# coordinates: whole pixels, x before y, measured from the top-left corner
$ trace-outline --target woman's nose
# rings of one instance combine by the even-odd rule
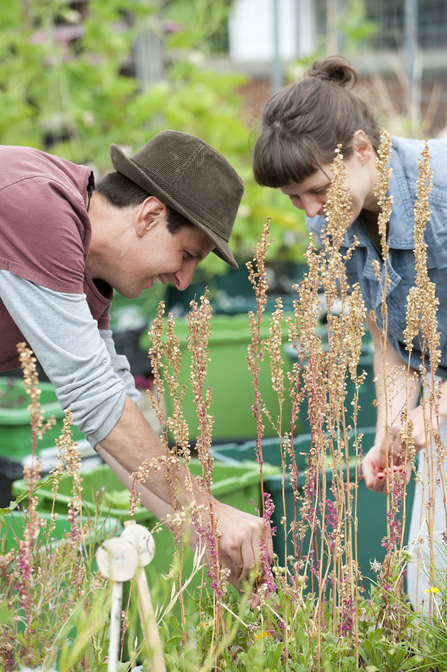
[[[302,198],[303,208],[305,212],[307,217],[312,218],[318,214],[321,214],[323,205],[318,199],[314,198]]]

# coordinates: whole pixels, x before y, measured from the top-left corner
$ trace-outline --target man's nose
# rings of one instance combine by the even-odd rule
[[[194,275],[198,262],[198,260],[189,260],[188,264],[183,266],[178,272],[174,273],[174,281],[177,288],[181,291],[187,288],[190,284]]]

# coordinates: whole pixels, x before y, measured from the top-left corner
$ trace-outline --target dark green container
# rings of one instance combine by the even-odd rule
[[[357,539],[357,557],[361,572],[365,580],[365,589],[370,585],[368,579],[376,579],[370,569],[370,561],[376,559],[380,562],[384,560],[385,550],[381,544],[387,533],[387,497],[381,493],[377,493],[368,489],[362,478],[358,480],[357,497],[357,518],[358,522]],[[277,529],[274,539],[274,550],[278,556],[280,565],[284,566],[285,556],[284,529],[281,523],[282,516],[287,515],[287,530],[294,519],[294,492],[290,482],[290,476],[286,475],[283,495],[283,479],[282,475],[268,475],[264,481],[265,491],[271,495],[275,508],[272,518],[272,523]],[[254,441],[237,446],[218,446],[211,448],[214,458],[231,464],[256,459],[256,450]],[[311,439],[311,435],[302,435],[294,439],[294,446],[298,470],[298,487],[301,492],[305,483],[308,455]],[[263,460],[275,466],[281,466],[281,457],[279,439],[262,442]],[[407,488],[406,501],[407,521],[403,544],[408,545],[409,523],[414,496],[414,480],[413,476]],[[365,428],[357,431],[363,434],[362,447],[364,455],[373,446],[376,428]],[[328,498],[333,499],[329,489],[333,478],[332,471],[328,468],[325,473]],[[355,482],[356,470],[355,463],[349,467],[349,482]],[[292,539],[288,536],[287,555],[294,555]],[[309,541],[306,537],[303,543],[303,549],[307,548]],[[283,498],[285,503],[284,511]]]
[[[364,337],[357,369],[358,376],[365,370],[366,377],[359,390],[358,402],[359,408],[357,415],[356,422],[357,427],[370,427],[375,425],[377,417],[377,412],[373,403],[376,397],[373,366],[374,354],[374,347],[370,337],[369,332],[367,332]],[[344,406],[346,410],[346,423],[352,425],[352,421],[353,407],[352,403],[355,393],[355,387],[349,376],[346,377],[346,396],[344,400]],[[306,434],[311,432],[308,411],[307,397],[306,396],[300,407],[299,419],[302,433]],[[297,362],[298,358],[297,350],[289,343],[284,348],[286,355],[290,358],[291,362]],[[317,332],[322,338],[323,348],[327,349],[327,331],[326,327],[320,327]]]
[[[241,263],[239,268],[235,269],[228,267],[227,273],[220,275],[212,274],[208,271],[198,268],[190,285],[184,290],[180,291],[171,282],[167,287],[167,294],[166,301],[168,310],[182,311],[181,315],[188,313],[190,309],[190,302],[195,299],[198,303],[205,291],[208,287],[208,297],[212,303],[217,302],[223,297],[230,299],[233,297],[253,297],[254,291],[248,277],[248,271],[244,263]]]
[[[0,391],[4,405],[0,409],[0,456],[19,461],[24,457],[32,452],[32,435],[28,407],[30,403],[30,397],[25,393],[21,379],[1,377],[0,382]],[[41,391],[40,401],[44,416],[44,424],[53,414],[57,422],[55,426],[43,434],[42,439],[37,442],[36,451],[55,445],[55,440],[60,436],[63,426],[64,413],[57,399],[54,386],[50,383],[41,382],[38,387]],[[84,439],[84,435],[76,427],[72,425],[73,440],[77,441]],[[5,399],[7,405],[12,407],[5,407]]]

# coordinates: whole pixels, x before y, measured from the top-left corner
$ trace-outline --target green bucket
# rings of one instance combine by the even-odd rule
[[[204,392],[208,387],[213,391],[209,413],[215,417],[212,432],[214,442],[242,441],[250,438],[256,434],[256,422],[252,412],[252,407],[255,402],[255,392],[252,378],[247,365],[248,346],[251,341],[251,337],[247,315],[215,315],[212,320],[212,330],[209,340],[210,359],[204,385]],[[182,369],[178,377],[178,382],[186,388],[182,408],[184,418],[188,424],[190,441],[194,440],[198,433],[198,421],[194,399],[189,379],[191,358],[187,346],[188,324],[186,319],[178,319],[175,323],[175,333],[179,339],[182,358]],[[268,355],[265,354],[259,374],[259,389],[264,403],[275,422],[279,412],[278,394],[272,389],[271,374]],[[292,414],[290,398],[286,395],[282,412],[283,431],[289,431]],[[269,320],[264,320],[261,329],[261,339],[269,337]],[[167,393],[165,401],[168,415],[173,416],[173,400]],[[285,358],[285,377],[284,386],[288,387],[287,374],[293,366],[289,358]],[[275,432],[267,419],[265,423],[265,436],[273,436]],[[283,345],[287,342],[288,334],[285,326],[282,335]]]
[[[2,407],[0,407],[0,456],[19,461],[24,457],[32,452],[32,435],[28,407],[31,402],[30,397],[25,392],[20,378],[0,377],[0,393],[2,400]],[[55,445],[55,440],[60,436],[63,426],[64,413],[57,398],[54,386],[50,383],[40,382],[38,387],[41,391],[40,400],[44,417],[43,425],[54,414],[56,421],[56,425],[44,433],[42,439],[37,442],[36,451]],[[72,425],[73,441],[84,439],[84,435],[76,427]]]

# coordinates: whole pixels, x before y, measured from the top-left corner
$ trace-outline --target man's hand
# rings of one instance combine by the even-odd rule
[[[260,540],[264,539],[268,556],[271,562],[273,551],[273,546],[270,528],[265,526],[264,519],[238,510],[213,499],[213,509],[221,535],[219,541],[219,561],[231,570],[230,583],[241,593],[243,582],[248,581],[253,572],[259,572],[261,582],[264,570],[261,558]],[[249,602],[252,608],[256,607],[259,601],[254,594]]]
[[[240,511],[213,499],[213,509],[221,535],[219,541],[220,561],[230,569],[231,573],[229,580],[240,592],[244,581],[249,580],[251,571],[258,569],[262,573],[261,552],[259,542],[264,536],[268,557],[273,556],[271,530],[264,531],[264,519]],[[170,452],[166,449],[133,402],[127,398],[121,419],[96,449],[112,468],[126,487],[130,486],[129,474],[136,471],[146,458],[161,460],[160,464],[170,456]],[[147,480],[138,486],[138,490],[141,494],[141,502],[161,520],[173,512],[171,487],[165,476],[165,469],[149,469]],[[208,506],[205,495],[183,465],[179,467],[179,487],[183,506],[187,507],[193,501],[204,507]],[[191,541],[194,545],[195,531],[191,529]]]

